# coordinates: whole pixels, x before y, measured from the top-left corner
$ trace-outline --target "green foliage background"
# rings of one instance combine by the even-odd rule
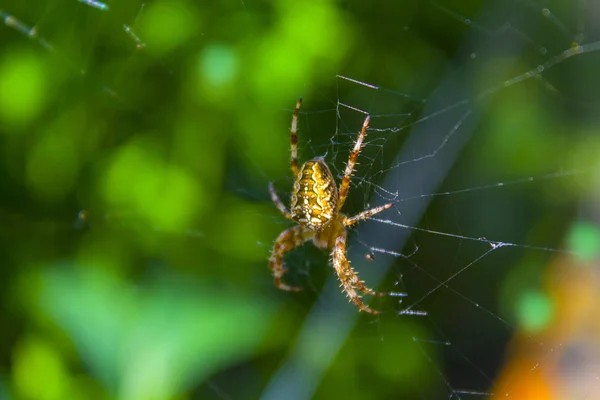
[[[426,2],[254,1],[203,2],[179,0],[109,2],[107,11],[74,0],[30,1],[4,0],[0,6],[5,25],[0,27],[0,184],[2,188],[0,272],[0,399],[132,399],[257,398],[286,354],[315,296],[294,297],[274,291],[266,264],[272,242],[285,225],[268,199],[267,182],[277,180],[288,183],[290,110],[299,96],[304,96],[306,110],[332,109],[340,95],[352,99],[356,94],[339,92],[337,73],[424,98],[434,88],[469,28]],[[485,127],[492,132],[474,144],[479,151],[468,154],[458,172],[472,171],[490,159],[495,162],[484,178],[500,176],[499,180],[560,169],[556,158],[572,151],[567,160],[596,159],[598,140],[566,140],[564,125],[557,127],[537,98],[536,84],[525,84],[496,98]],[[426,398],[444,387],[428,384],[438,370],[410,344],[413,337],[427,337],[429,333],[418,322],[391,320],[376,334],[370,326],[357,328],[357,335],[386,337],[384,341],[348,341],[317,391],[318,398]],[[529,233],[552,248],[568,226],[572,197],[584,186],[576,182],[545,206],[550,209],[561,203],[565,211],[556,216],[538,204],[539,197],[521,199],[539,212]],[[300,126],[315,144],[328,142],[336,118],[331,112],[328,129]],[[481,2],[444,2],[444,6],[464,16],[475,16]],[[476,222],[464,217],[465,226],[493,228],[498,214]],[[474,93],[491,85],[484,70],[472,81]],[[524,58],[516,63],[515,74],[531,67]],[[140,46],[122,25],[128,25],[144,44]],[[514,286],[509,286],[504,295],[514,301]],[[559,52],[569,46],[552,40]],[[543,225],[557,228],[548,237]],[[461,187],[461,178],[453,177],[453,187]],[[20,29],[11,17],[27,25]],[[523,263],[541,264],[538,258]]]

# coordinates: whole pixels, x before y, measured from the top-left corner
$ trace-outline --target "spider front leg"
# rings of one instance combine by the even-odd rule
[[[294,179],[296,179],[298,175],[298,152],[297,145],[298,141],[297,134],[298,120],[299,112],[302,102],[302,98],[299,98],[293,113],[292,121],[290,131],[290,138],[291,160],[291,168]]]
[[[344,176],[341,183],[339,190],[339,197],[337,205],[337,211],[341,210],[344,204],[347,197],[349,191],[350,181],[352,174],[353,174],[357,159],[363,146],[364,139],[367,135],[367,130],[369,125],[370,119],[368,115],[364,121],[361,131],[359,133],[353,149],[350,155],[344,172]]]
[[[271,197],[272,200],[277,207],[284,216],[289,220],[293,221],[293,219],[291,213],[289,212],[284,204],[279,198],[273,186],[272,182],[269,182],[269,190]]]
[[[347,227],[352,225],[362,220],[366,220],[372,216],[390,208],[395,204],[393,203],[389,203],[382,206],[376,207],[362,212],[352,217],[344,219],[344,225]]]
[[[288,285],[283,282],[282,279],[286,271],[284,264],[284,254],[289,251],[300,246],[313,237],[314,233],[303,226],[297,225],[282,232],[278,237],[275,242],[272,254],[269,261],[269,267],[272,272],[274,279],[274,283],[277,288],[288,291],[299,291],[303,288]]]
[[[358,275],[351,266],[349,261],[346,256],[346,242],[347,236],[345,232],[336,239],[332,255],[333,261],[333,265],[341,282],[341,285],[350,299],[360,310],[373,314],[379,314],[379,312],[370,308],[363,303],[360,295],[356,292],[357,289],[363,293],[375,296],[384,296],[387,294],[382,292],[377,292],[369,288],[359,279]]]

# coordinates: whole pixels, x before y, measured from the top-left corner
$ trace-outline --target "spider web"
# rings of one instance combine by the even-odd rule
[[[324,155],[339,179],[365,114],[372,116],[369,133],[354,176],[344,212],[351,214],[392,201],[395,207],[360,224],[352,230],[348,256],[368,286],[407,295],[373,300],[370,306],[383,312],[380,317],[364,316],[346,303],[330,270],[322,267],[328,257],[307,245],[286,257],[291,279],[305,285],[308,294],[281,297],[292,303],[312,305],[282,364],[265,382],[261,398],[331,398],[340,380],[351,379],[343,361],[354,357],[397,384],[387,398],[524,398],[523,383],[554,373],[563,393],[590,400],[599,392],[597,368],[569,358],[586,341],[554,336],[532,324],[528,304],[541,304],[532,313],[543,314],[545,307],[575,306],[575,299],[555,303],[545,282],[559,260],[577,259],[582,255],[567,242],[576,218],[594,221],[594,202],[596,160],[582,150],[597,131],[597,68],[600,40],[594,2],[543,4],[534,1],[492,2],[477,7],[426,1],[411,9],[402,22],[394,15],[391,29],[400,38],[397,48],[370,49],[374,71],[344,70],[334,77],[336,93],[323,92],[307,83],[306,91],[318,95],[304,96],[299,135],[300,161]],[[168,77],[180,72],[166,60],[156,61],[137,32],[135,22],[145,3],[108,4],[92,1],[56,1],[40,16],[29,8],[0,10],[6,32],[14,40],[30,40],[37,51],[53,54],[57,63],[96,89],[97,112],[107,112],[112,122],[156,125],[153,111],[169,105],[147,105],[137,93],[145,80],[135,74],[150,62],[161,65],[151,73]],[[422,39],[423,54],[407,54],[406,65],[385,66],[385,52],[404,53],[403,43]],[[207,398],[231,398],[226,373],[204,383]],[[279,193],[290,192],[291,178],[276,177],[255,161],[249,174],[275,181]],[[257,193],[253,183],[231,178],[232,193],[266,201],[266,190]],[[83,37],[80,60],[63,57],[73,31]],[[52,25],[53,17],[76,7],[81,20],[68,27]],[[180,234],[202,242],[210,234],[192,226]],[[97,64],[103,53],[128,60],[113,67]],[[357,397],[367,397],[376,383],[358,380]],[[282,217],[262,212],[261,220],[285,227]],[[586,371],[574,390],[567,391],[574,383],[567,371]],[[88,222],[87,211],[79,212],[75,231]],[[373,6],[350,3],[349,10],[358,14]],[[461,26],[463,37],[442,37],[445,29],[454,32]],[[528,356],[512,370],[512,363],[526,347]],[[256,240],[256,247],[268,252],[273,244]],[[151,232],[162,231],[163,226],[142,227]],[[457,48],[444,54],[448,41]],[[75,214],[80,201],[64,214]],[[116,220],[111,212],[103,216],[109,222]],[[595,271],[587,269],[586,276],[596,279]],[[66,97],[77,100],[76,89]],[[372,362],[385,358],[385,366]],[[596,342],[583,349],[597,348]],[[388,357],[369,357],[389,353]]]
[[[589,185],[598,165],[594,159],[574,159],[575,143],[587,136],[582,120],[596,126],[588,105],[598,100],[576,80],[573,72],[598,62],[596,25],[585,12],[597,5],[581,1],[569,11],[556,4],[552,9],[533,2],[490,3],[469,18],[439,3],[421,4],[412,22],[404,27],[407,43],[423,19],[448,18],[445,22],[465,26],[465,37],[452,60],[442,69],[415,73],[414,81],[433,83],[404,93],[379,84],[382,77],[375,74],[377,81],[364,81],[357,75],[337,75],[338,99],[324,98],[332,104],[329,115],[336,115],[335,134],[322,143],[313,143],[322,119],[309,110],[303,113],[304,131],[299,137],[311,137],[304,153],[307,157],[324,155],[331,160],[339,179],[343,174],[343,166],[364,115],[371,115],[369,134],[350,191],[352,213],[392,201],[396,207],[358,226],[348,255],[368,285],[408,295],[371,304],[396,318],[375,318],[370,351],[399,355],[391,369],[401,370],[405,353],[413,363],[430,367],[425,391],[422,382],[402,382],[405,397],[424,398],[555,398],[532,382],[546,379],[553,382],[551,393],[557,397],[594,398],[599,392],[597,360],[581,364],[569,358],[572,352],[589,351],[576,339],[549,338],[531,321],[542,316],[553,301],[546,281],[556,261],[582,256],[566,243],[583,194],[581,188]],[[335,278],[331,278],[305,323],[290,357],[271,382],[264,398],[276,399],[293,388],[297,399],[332,395],[327,384],[349,372],[331,361],[346,357],[370,335],[353,324],[358,317],[334,299],[338,290]],[[301,362],[315,346],[324,351],[319,361],[306,367]],[[512,339],[512,344],[535,355],[520,358],[505,349]],[[526,317],[523,310],[534,296],[543,304]],[[591,76],[584,76],[583,85],[598,87]],[[574,382],[568,370],[587,376]],[[310,282],[313,269],[302,274]],[[385,342],[396,341],[396,352]],[[511,353],[518,368],[509,362]],[[560,9],[562,18],[552,12]],[[567,147],[553,147],[560,142]]]

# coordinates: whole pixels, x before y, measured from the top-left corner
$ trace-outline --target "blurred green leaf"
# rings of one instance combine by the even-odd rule
[[[144,399],[167,399],[200,382],[213,372],[247,357],[255,351],[269,323],[269,310],[259,300],[244,298],[238,294],[183,283],[161,282],[148,289],[136,288],[123,282],[103,271],[91,268],[80,270],[70,268],[49,270],[44,273],[40,305],[71,337],[93,374],[104,383],[117,398],[129,400]]]

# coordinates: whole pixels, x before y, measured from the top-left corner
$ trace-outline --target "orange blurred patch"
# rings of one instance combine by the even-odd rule
[[[552,400],[557,398],[553,394],[555,391],[549,375],[539,368],[532,370],[531,366],[536,364],[535,358],[527,357],[517,356],[508,363],[499,378],[494,393],[490,398],[492,400],[509,398],[515,400]]]

